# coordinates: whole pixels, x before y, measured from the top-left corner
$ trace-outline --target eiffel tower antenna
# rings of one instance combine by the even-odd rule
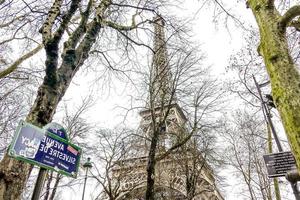
[[[164,106],[168,104],[175,102],[175,98],[174,91],[172,91],[172,87],[171,72],[169,64],[167,49],[167,42],[165,38],[165,23],[163,18],[159,16],[156,16],[153,21],[154,27],[154,53],[152,63],[151,78],[151,82],[150,86],[153,92],[152,91],[153,96],[148,101],[154,101],[154,105],[157,107],[160,106]],[[152,102],[148,102],[149,104]]]

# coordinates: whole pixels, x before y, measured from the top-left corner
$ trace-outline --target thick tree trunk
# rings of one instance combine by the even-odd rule
[[[29,173],[31,168],[29,164],[11,158],[6,154],[0,164],[0,199],[9,200],[15,200],[19,199],[23,190]],[[46,124],[51,121],[58,103],[62,95],[58,91],[51,88],[44,84],[39,88],[37,97],[33,106],[26,120],[27,121],[37,126],[42,127]]]
[[[274,5],[274,2],[265,0],[249,0],[248,4],[252,11],[256,19],[260,33],[260,40],[259,53],[263,56],[267,71],[270,77],[272,89],[272,94],[284,125],[285,130],[294,155],[296,160],[299,172],[300,166],[300,76],[289,53],[287,40],[285,34],[285,27],[280,24],[281,16],[276,9]]]
[[[20,161],[16,161],[9,158],[7,154],[4,157],[0,167],[0,199],[3,200],[12,200],[19,199],[21,193],[24,188],[24,183],[27,178],[27,174],[23,172],[25,171],[29,171],[30,165]]]
[[[90,0],[86,11],[83,13],[81,22],[78,27],[64,44],[63,54],[61,55],[62,59],[60,67],[58,69],[58,58],[59,56],[58,45],[67,26],[73,15],[76,11],[80,1],[78,0],[73,0],[68,11],[62,18],[60,26],[54,34],[51,33],[53,25],[60,10],[61,0],[55,0],[49,12],[46,20],[41,30],[44,45],[46,53],[46,60],[45,64],[46,68],[46,73],[43,84],[39,87],[37,96],[34,104],[26,120],[27,121],[37,126],[42,127],[51,121],[57,106],[61,99],[64,95],[72,79],[79,68],[83,65],[84,61],[88,58],[89,52],[96,39],[101,28],[101,21],[105,11],[111,3],[111,0],[102,0],[97,7],[94,19],[87,25],[91,7],[91,2]],[[0,200],[19,200],[30,170],[30,165],[22,162],[17,161],[5,155],[0,164]]]
[[[42,127],[51,121],[54,114],[57,106],[59,102],[65,93],[75,73],[73,74],[69,71],[76,72],[73,68],[69,67],[70,62],[65,62],[65,66],[70,69],[70,70],[65,73],[70,75],[66,77],[64,73],[64,79],[59,85],[53,84],[53,79],[49,79],[49,77],[45,77],[44,82],[39,88],[37,96],[34,104],[30,112],[25,120],[37,126]],[[28,175],[30,171],[30,165],[23,162],[18,161],[9,157],[6,154],[0,164],[0,200],[15,200],[19,199],[23,190]],[[63,70],[64,66],[60,66]],[[96,30],[99,31],[100,27]]]

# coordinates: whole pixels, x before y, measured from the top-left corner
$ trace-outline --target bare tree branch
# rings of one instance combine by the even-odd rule
[[[286,28],[291,21],[296,17],[300,15],[300,7],[299,5],[295,5],[285,12],[285,13],[280,19],[278,25],[279,23],[279,28],[283,31],[287,30],[286,29]]]
[[[40,33],[42,33],[44,43],[45,42],[47,42],[52,36],[52,29],[55,22],[60,13],[60,8],[62,4],[63,1],[61,0],[55,0],[49,12],[48,13],[47,17],[43,25],[40,30]]]
[[[36,48],[25,54],[17,60],[11,65],[7,68],[1,71],[0,72],[0,79],[3,78],[16,70],[19,65],[21,64],[27,59],[31,57],[40,51],[43,47],[43,45],[41,44],[36,47]]]

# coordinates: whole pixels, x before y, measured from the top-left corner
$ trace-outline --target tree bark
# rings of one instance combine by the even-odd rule
[[[44,200],[48,200],[48,199],[50,192],[51,188],[50,188],[52,180],[53,180],[53,171],[47,173],[47,176],[46,183],[47,181],[46,185],[46,189],[45,187],[46,191],[44,196]]]
[[[51,195],[50,194],[49,200],[54,200],[54,196],[55,197],[58,186],[59,183],[62,177],[63,176],[57,173],[56,176],[55,183],[52,190]]]
[[[151,141],[148,158],[147,171],[147,179],[146,196],[146,200],[154,200],[154,194],[155,174],[156,159],[155,158],[157,146],[159,134],[159,131],[155,130],[157,131],[154,131]]]
[[[293,17],[297,16],[298,9],[294,8],[288,11],[285,15],[281,16],[274,6],[274,2],[266,0],[249,0],[248,5],[251,9],[256,19],[260,33],[260,44],[258,49],[260,54],[264,60],[268,74],[269,74],[272,88],[272,95],[275,101],[276,106],[280,114],[291,147],[296,160],[298,171],[300,171],[300,76],[289,53],[287,40],[285,34],[286,26]]]
[[[30,164],[10,158],[6,153],[0,164],[0,199],[9,200],[15,200],[20,199],[21,194],[23,190],[29,173],[31,168]],[[39,88],[37,97],[33,106],[31,110],[26,119],[29,122],[37,126],[42,127],[52,120],[54,113],[59,101],[62,97],[58,91],[43,84]]]

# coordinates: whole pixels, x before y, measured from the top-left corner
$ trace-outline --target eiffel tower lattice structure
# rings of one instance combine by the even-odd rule
[[[160,200],[222,200],[224,199],[216,187],[213,172],[199,151],[195,147],[195,142],[190,141],[181,147],[167,154],[168,150],[175,144],[178,139],[186,137],[187,133],[185,126],[187,119],[180,106],[177,104],[175,92],[172,92],[171,75],[167,58],[167,50],[164,31],[164,22],[162,18],[158,17],[154,21],[154,45],[153,66],[151,74],[151,83],[153,86],[150,90],[150,94],[148,98],[146,108],[140,112],[141,119],[140,126],[140,130],[146,137],[150,137],[153,133],[153,123],[155,120],[159,135],[156,154],[155,177],[151,177],[155,180],[154,193],[155,191],[155,199]],[[135,144],[140,156],[131,157],[117,161],[112,171],[112,184],[117,184],[118,194],[116,200],[144,200],[147,182],[147,173],[149,144],[138,141]],[[144,145],[137,145],[142,143]]]

